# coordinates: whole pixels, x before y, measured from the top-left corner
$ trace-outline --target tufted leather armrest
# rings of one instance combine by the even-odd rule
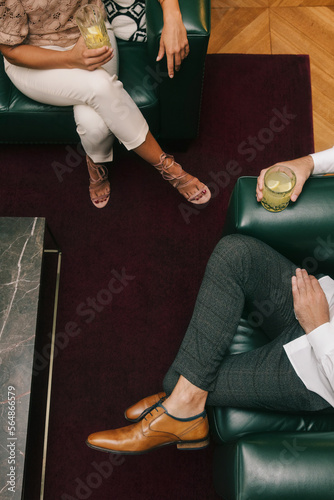
[[[289,206],[284,211],[277,213],[268,212],[256,201],[255,193],[257,177],[240,177],[237,182],[231,197],[224,229],[224,235],[237,232],[255,237],[262,240],[277,250],[298,265],[304,265],[312,274],[321,273],[329,274],[334,278],[334,177],[312,177],[307,181],[301,194],[295,203],[290,202]]]
[[[180,71],[176,73],[173,79],[168,78],[165,57],[158,65],[155,61],[158,53],[161,32],[163,27],[162,10],[157,0],[146,0],[146,8],[148,47],[148,52],[151,63],[155,68],[157,75],[161,79],[159,87],[160,113],[160,138],[170,138],[170,130],[174,130],[174,135],[179,139],[187,139],[197,137],[198,131],[205,58],[210,35],[210,28],[211,4],[210,0],[179,0],[183,21],[187,30],[190,49],[189,55],[183,62]]]

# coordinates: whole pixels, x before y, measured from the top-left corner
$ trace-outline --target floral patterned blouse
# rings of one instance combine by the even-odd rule
[[[78,40],[80,33],[75,21],[74,16],[79,7],[88,4],[98,4],[102,10],[104,7],[101,0],[0,0],[0,44],[9,45],[27,44],[37,46],[42,46],[55,45],[65,47],[72,45]]]

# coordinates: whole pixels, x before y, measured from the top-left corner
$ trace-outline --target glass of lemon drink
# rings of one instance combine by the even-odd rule
[[[79,9],[76,14],[75,17],[78,26],[88,48],[93,49],[99,48],[105,46],[111,46],[105,23],[103,14],[101,10],[98,6],[91,4],[87,4]]]
[[[267,210],[273,212],[279,212],[283,210],[288,206],[292,192],[296,183],[296,177],[293,171],[288,167],[281,165],[277,165],[268,169],[264,178],[263,197],[261,201],[262,206]]]

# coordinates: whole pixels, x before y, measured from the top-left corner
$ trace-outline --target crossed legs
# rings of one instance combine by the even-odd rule
[[[167,397],[163,402],[152,396],[152,406],[141,413],[142,419],[137,423],[120,429],[95,433],[88,438],[88,444],[95,448],[113,452],[139,453],[167,444],[175,443],[179,447],[200,448],[207,442],[208,428],[205,412],[205,404],[287,411],[315,411],[329,406],[323,399],[307,389],[296,374],[283,349],[284,344],[304,334],[294,314],[291,287],[291,277],[294,273],[296,266],[262,242],[246,236],[234,235],[222,239],[216,247],[208,263],[203,281],[196,302],[192,318],[177,355],[163,382]],[[252,351],[241,354],[230,355],[228,349],[235,334],[244,307],[249,311],[247,320],[259,323],[268,337],[268,344]]]
[[[296,266],[264,243],[253,238],[240,235],[232,235],[221,240],[216,247],[208,263],[205,274],[197,299],[191,321],[176,357],[164,380],[164,390],[174,398],[174,392],[183,377],[202,391],[207,391],[207,405],[286,411],[316,410],[329,405],[321,398],[307,389],[295,372],[282,346],[304,333],[294,315],[291,285],[291,277],[295,272]],[[237,326],[244,309],[249,323],[262,328],[268,338],[267,344],[254,350],[240,354],[230,355],[228,349],[236,332]],[[164,404],[168,406],[168,398]]]
[[[57,106],[73,106],[77,130],[88,159],[87,163],[91,181],[90,190],[92,201],[96,206],[101,208],[109,198],[110,188],[106,169],[100,163],[111,161],[113,157],[113,147],[114,136],[129,150],[133,150],[140,156],[158,169],[185,198],[193,203],[206,203],[211,197],[209,189],[196,178],[183,171],[173,158],[165,155],[159,145],[150,132],[148,125],[142,114],[117,77],[117,55],[110,62],[94,71],[88,71],[77,68],[71,69],[60,69],[36,70],[13,65],[6,61],[6,72],[16,87],[27,96],[40,102]],[[46,47],[55,50],[67,50],[60,47]],[[116,45],[114,40],[111,45]]]

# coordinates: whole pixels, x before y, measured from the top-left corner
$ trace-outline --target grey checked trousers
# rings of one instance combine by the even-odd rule
[[[285,411],[317,411],[331,406],[322,397],[307,389],[295,372],[285,352],[283,345],[305,333],[294,316],[291,280],[296,268],[294,264],[262,242],[251,237],[240,235],[231,235],[221,239],[209,260],[196,302],[192,318],[177,355],[164,380],[164,388],[167,394],[171,393],[180,375],[198,387],[209,392],[207,401],[207,405]],[[245,353],[230,355],[226,352],[236,332],[239,321],[245,306],[249,313],[248,318],[261,319],[261,326],[268,338],[268,344]]]

